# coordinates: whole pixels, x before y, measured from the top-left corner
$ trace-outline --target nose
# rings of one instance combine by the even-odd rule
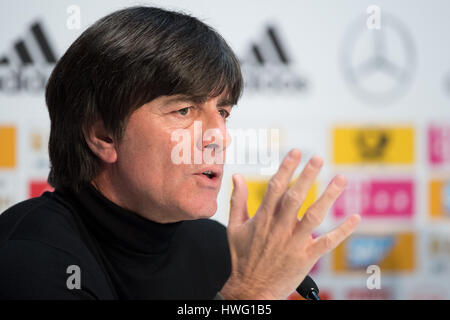
[[[226,127],[224,118],[220,114],[214,105],[214,110],[208,111],[202,118],[202,137],[198,137],[196,145],[198,149],[202,151],[205,149],[213,149],[215,153],[219,153],[224,152],[226,148],[230,145],[231,141],[231,137],[228,133]]]

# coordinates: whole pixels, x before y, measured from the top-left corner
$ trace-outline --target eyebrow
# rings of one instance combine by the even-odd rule
[[[220,99],[217,105],[217,107],[231,106],[229,107],[233,108],[235,106],[232,102],[231,100],[224,98],[222,99]]]
[[[190,102],[199,104],[203,103],[207,100],[205,99],[195,99],[191,97],[187,96],[176,96],[178,97],[173,97],[165,101],[164,104],[165,106],[170,105],[175,103],[186,102]],[[227,106],[234,107],[234,105],[231,100],[226,98],[223,98],[218,101],[217,106],[218,107],[223,107]]]

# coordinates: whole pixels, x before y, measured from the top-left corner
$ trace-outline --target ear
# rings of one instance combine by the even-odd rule
[[[117,154],[116,145],[112,136],[105,130],[103,122],[104,121],[98,120],[89,128],[84,130],[84,134],[86,142],[93,153],[106,163],[111,164],[117,161]]]

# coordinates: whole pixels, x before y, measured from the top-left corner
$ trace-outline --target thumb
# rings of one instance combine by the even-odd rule
[[[244,223],[249,219],[247,207],[248,191],[244,178],[238,174],[234,174],[232,178],[233,182],[233,189],[230,202],[230,209],[229,226],[233,227],[238,226]]]

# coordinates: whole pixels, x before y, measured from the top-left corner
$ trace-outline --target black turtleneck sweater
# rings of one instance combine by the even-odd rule
[[[10,208],[0,215],[0,299],[212,299],[230,276],[231,262],[225,227],[217,222],[207,219],[164,224],[155,223],[117,205],[107,199],[93,187],[88,185],[78,194],[65,191],[46,192],[40,197],[24,201]],[[68,266],[79,266],[81,289],[73,288],[73,276],[78,272]],[[72,276],[69,287],[66,282]]]

